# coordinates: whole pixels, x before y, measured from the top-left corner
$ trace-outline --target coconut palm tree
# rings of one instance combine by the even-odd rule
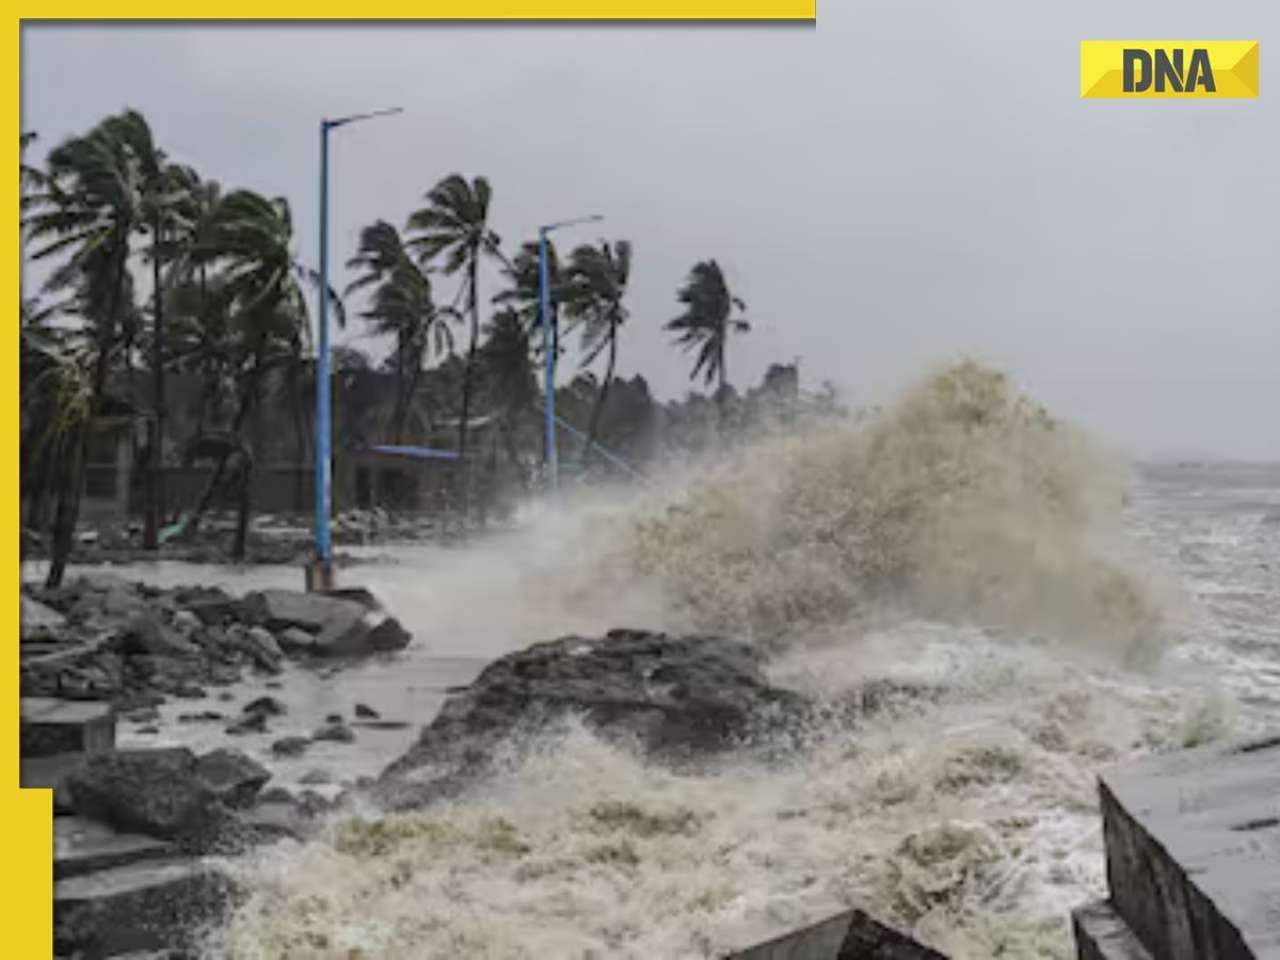
[[[395,336],[397,345],[393,355],[397,398],[392,417],[392,434],[397,445],[402,441],[405,422],[428,352],[444,353],[453,348],[452,333],[443,319],[451,313],[435,306],[429,274],[411,258],[396,228],[382,220],[362,230],[357,254],[348,263],[348,267],[365,271],[346,290],[347,294],[366,287],[374,286],[370,306],[360,315],[370,322],[374,334]]]
[[[95,357],[92,387],[94,409],[101,408],[112,358],[119,349],[128,373],[138,324],[136,313],[129,309],[128,295],[132,280],[128,271],[133,234],[152,233],[152,257],[158,264],[160,245],[158,225],[167,219],[171,192],[162,152],[156,149],[150,130],[142,114],[129,110],[106,118],[83,136],[72,138],[50,152],[45,172],[36,176],[24,171],[26,182],[38,189],[23,204],[31,212],[25,222],[28,239],[37,245],[32,259],[43,259],[66,253],[69,258],[53,272],[46,286],[51,289],[77,288],[104,308],[85,313],[94,320]],[[163,342],[160,283],[157,275],[154,313],[157,327],[152,336],[157,350]],[[158,387],[157,416],[163,416],[162,386],[163,364],[155,364]],[[149,542],[154,543],[155,499],[148,512]],[[153,469],[160,469],[154,458],[160,444],[152,442]]]
[[[202,509],[233,455],[237,458],[239,505],[237,528],[232,553],[238,559],[245,555],[251,500],[253,462],[249,448],[242,435],[246,424],[259,407],[269,375],[294,363],[311,339],[306,298],[301,283],[317,283],[316,273],[298,262],[292,248],[292,220],[287,202],[282,198],[270,200],[250,191],[237,189],[221,198],[211,218],[209,247],[196,254],[196,259],[215,269],[228,307],[228,332],[222,347],[225,362],[238,386],[235,413],[215,477],[202,500]],[[319,292],[332,300],[337,324],[345,327],[345,313],[337,293],[330,289]]]
[[[701,373],[706,385],[718,380],[717,398],[722,404],[725,395],[727,371],[725,356],[729,334],[750,332],[749,322],[734,313],[746,310],[744,302],[730,291],[720,267],[714,259],[696,263],[678,294],[678,301],[685,306],[684,312],[667,323],[664,329],[677,335],[674,342],[687,350],[697,349],[697,358],[690,377],[696,380]]]
[[[538,387],[531,360],[530,339],[525,325],[518,311],[509,307],[498,312],[485,327],[486,340],[480,350],[479,362],[484,391],[494,410],[499,411],[500,428],[508,459],[523,481],[526,477],[525,466],[520,457],[516,440],[525,415],[535,404],[538,394]]]
[[[40,189],[28,198],[31,212],[24,222],[28,241],[36,246],[31,256],[36,261],[67,253],[69,259],[53,272],[46,285],[51,291],[80,285],[82,275],[98,291],[106,291],[106,309],[95,319],[98,326],[94,333],[96,352],[93,388],[95,406],[102,402],[111,356],[120,345],[123,322],[122,311],[133,234],[144,228],[142,202],[144,175],[126,132],[133,122],[110,116],[82,136],[72,138],[50,151]]]
[[[22,449],[37,448],[37,457],[46,464],[46,475],[54,479],[56,498],[51,561],[45,583],[52,587],[61,584],[70,555],[84,477],[83,462],[95,407],[93,392],[93,371],[96,361],[93,351],[81,345],[73,346],[48,337],[41,327],[33,325],[21,329],[20,340],[22,406],[30,427],[23,438]]]
[[[461,413],[459,424],[459,454],[463,459],[463,517],[468,513],[469,469],[467,465],[467,440],[474,362],[480,333],[478,276],[482,257],[499,257],[500,239],[487,223],[493,190],[485,177],[476,177],[469,183],[461,174],[448,175],[427,193],[427,205],[410,215],[408,225],[413,234],[408,241],[408,247],[415,252],[422,267],[427,270],[438,261],[444,275],[464,274],[459,294],[469,321],[469,343],[463,381]]]
[[[523,327],[533,340],[537,354],[542,352],[541,340],[536,335],[541,322],[539,244],[533,241],[524,243],[513,259],[504,263],[503,272],[511,285],[494,296],[493,303],[514,309]],[[572,292],[567,271],[561,266],[554,243],[548,240],[547,248],[548,299],[550,308],[553,346],[558,349],[559,317],[563,305]]]
[[[597,247],[586,245],[578,247],[572,254],[568,270],[568,286],[571,292],[566,301],[566,312],[569,319],[582,329],[582,367],[588,367],[607,349],[607,367],[597,393],[584,443],[582,457],[584,467],[594,445],[601,416],[616,369],[619,330],[629,314],[622,302],[630,275],[633,249],[628,241],[623,240],[613,244],[604,241]]]

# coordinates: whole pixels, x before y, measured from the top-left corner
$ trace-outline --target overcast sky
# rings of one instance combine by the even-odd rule
[[[756,329],[730,347],[729,377],[741,386],[757,381],[769,361],[799,359],[806,387],[830,379],[853,404],[879,401],[935,363],[966,353],[1002,367],[1038,398],[1136,455],[1280,458],[1280,86],[1269,52],[1280,48],[1280,5],[1272,0],[973,0],[825,0],[817,26],[127,26],[28,25],[23,31],[23,128],[39,131],[42,150],[125,106],[144,112],[162,148],[211,179],[290,199],[301,256],[316,261],[318,118],[402,104],[406,113],[333,134],[331,261],[344,263],[362,225],[382,217],[400,225],[433,183],[452,171],[488,175],[495,189],[492,221],[510,251],[544,222],[596,212],[608,218],[561,240],[631,239],[636,257],[619,368],[644,374],[660,397],[686,391],[690,360],[670,347],[660,327],[677,312],[673,294],[694,261],[719,259]],[[1147,37],[1260,39],[1262,97],[1251,101],[1081,101],[1077,95],[1080,39]]]

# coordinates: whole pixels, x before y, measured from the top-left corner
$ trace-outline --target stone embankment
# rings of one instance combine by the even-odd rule
[[[28,588],[21,595],[21,766],[23,786],[51,788],[54,793],[54,947],[59,956],[110,957],[145,951],[189,949],[206,922],[215,922],[237,895],[226,877],[204,863],[206,854],[231,853],[285,836],[304,837],[328,805],[317,795],[266,789],[271,772],[231,744],[241,731],[262,729],[284,706],[269,696],[252,701],[225,727],[229,745],[199,755],[186,748],[116,750],[116,726],[120,716],[158,719],[157,707],[168,699],[203,699],[210,688],[236,683],[247,675],[277,676],[288,662],[333,664],[404,648],[411,636],[364,591],[318,596],[271,589],[236,598],[214,588],[160,590],[110,577],[97,577],[54,590]],[[351,727],[337,716],[310,737],[295,737],[300,751],[314,740],[353,740]],[[355,722],[369,723],[376,710],[360,704]]]

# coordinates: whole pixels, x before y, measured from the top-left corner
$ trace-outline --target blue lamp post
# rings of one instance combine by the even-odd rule
[[[555,393],[555,377],[558,343],[552,329],[548,272],[548,235],[556,230],[568,226],[600,221],[604,218],[600,214],[587,217],[564,221],[539,228],[539,311],[542,329],[545,365],[545,456],[551,489],[558,488],[559,471],[556,438]]]
[[[308,570],[307,589],[326,590],[331,588],[333,581],[330,522],[331,505],[331,413],[330,350],[328,320],[328,176],[329,159],[328,136],[331,130],[357,121],[403,112],[401,107],[322,121],[320,125],[320,240],[319,262],[320,280],[316,385],[315,480],[315,557],[313,566]]]

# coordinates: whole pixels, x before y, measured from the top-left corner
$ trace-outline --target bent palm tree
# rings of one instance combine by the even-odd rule
[[[132,312],[127,307],[133,285],[128,270],[131,235],[143,228],[142,194],[144,177],[128,131],[142,118],[130,112],[104,120],[84,135],[69,139],[49,153],[44,174],[26,180],[37,190],[26,197],[25,208],[32,211],[22,224],[28,240],[37,244],[32,260],[67,254],[69,258],[53,271],[45,285],[47,291],[75,288],[91,343],[85,356],[91,363],[89,416],[74,427],[79,449],[61,460],[63,469],[75,473],[60,484],[49,584],[58,585],[70,551],[78,511],[92,418],[102,410],[111,358],[122,342],[127,344]]]
[[[463,380],[461,416],[459,426],[459,455],[463,460],[463,482],[462,505],[464,519],[468,514],[470,469],[467,465],[467,438],[474,365],[480,330],[478,274],[482,256],[499,256],[499,238],[487,223],[492,195],[490,184],[485,177],[476,177],[470,182],[457,173],[442,179],[427,195],[428,205],[410,215],[408,226],[416,234],[408,240],[408,246],[417,253],[420,264],[427,270],[438,258],[442,261],[441,271],[448,276],[462,271],[464,278],[460,293],[470,320],[469,344]]]
[[[697,358],[690,377],[696,380],[701,373],[706,385],[718,380],[717,399],[723,409],[727,372],[725,356],[729,333],[745,333],[751,330],[748,322],[734,314],[746,310],[744,302],[729,291],[722,270],[714,259],[695,264],[685,283],[678,292],[678,301],[686,306],[684,312],[667,323],[664,329],[677,335],[674,342],[687,350],[698,349]]]
[[[416,392],[424,361],[429,351],[444,352],[452,348],[452,333],[443,321],[448,311],[438,310],[434,302],[429,275],[410,258],[397,229],[382,220],[362,230],[357,255],[348,262],[348,267],[363,269],[364,273],[348,286],[346,293],[376,284],[370,305],[361,315],[371,323],[374,334],[396,336],[394,359],[397,398],[392,417],[392,431],[395,444],[402,441],[406,418]]]
[[[589,366],[607,349],[607,367],[597,393],[584,443],[582,456],[584,467],[594,446],[600,422],[616,367],[619,331],[629,314],[622,302],[631,271],[632,251],[630,243],[624,240],[613,245],[603,241],[599,247],[581,246],[573,252],[569,267],[569,286],[572,291],[565,304],[568,317],[582,326],[583,367]]]
[[[269,373],[290,366],[311,337],[306,299],[299,281],[316,282],[316,273],[298,263],[292,249],[292,220],[287,202],[282,198],[270,200],[250,191],[237,190],[221,198],[211,223],[212,244],[198,258],[218,268],[218,277],[228,304],[228,359],[240,388],[228,444],[214,477],[217,482],[233,452],[239,454],[239,510],[233,554],[238,560],[245,555],[252,486],[252,457],[243,438],[245,423],[257,411]],[[338,326],[346,325],[341,299],[331,288],[318,293],[333,301]],[[202,507],[208,502],[208,489]]]

